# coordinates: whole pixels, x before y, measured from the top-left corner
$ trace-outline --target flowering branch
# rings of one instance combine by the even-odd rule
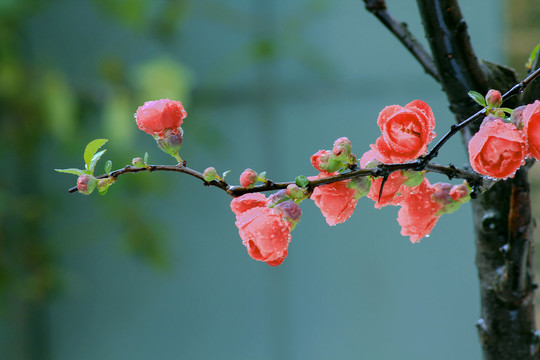
[[[223,190],[233,197],[238,197],[250,193],[255,193],[285,189],[290,185],[295,183],[295,181],[283,182],[274,182],[267,179],[263,184],[248,188],[229,184],[223,180],[219,180],[205,181],[202,173],[187,167],[184,160],[183,164],[171,165],[147,165],[143,167],[139,167],[128,165],[123,168],[115,170],[107,174],[96,176],[96,179],[101,179],[112,178],[115,182],[119,176],[130,173],[151,172],[163,171],[184,173],[203,181],[205,186],[213,186]],[[414,170],[417,165],[416,161],[402,164],[379,164],[377,167],[368,169],[356,169],[333,176],[312,180],[311,179],[305,187],[311,192],[316,187],[341,181],[354,178],[360,178],[370,176],[376,177],[387,176],[392,173],[398,171]],[[446,175],[450,179],[456,178],[466,180],[471,186],[478,187],[480,191],[486,190],[495,182],[474,172],[457,168],[453,165],[445,166],[437,164],[428,164],[423,171]],[[68,190],[69,193],[77,192],[77,185]]]
[[[394,18],[387,10],[386,4],[385,0],[363,0],[366,5],[366,9],[377,17],[398,39],[417,60],[427,73],[436,80],[439,81],[439,76],[432,58],[428,52],[423,47],[409,31],[406,23],[401,22]]]

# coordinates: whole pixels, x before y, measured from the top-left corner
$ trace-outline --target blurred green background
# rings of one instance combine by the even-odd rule
[[[422,99],[433,107],[439,135],[445,132],[453,120],[439,86],[426,75],[392,35],[365,10],[361,0],[233,0],[0,0],[0,159],[3,169],[0,181],[0,358],[22,360],[195,359],[479,359],[480,351],[475,328],[479,307],[470,206],[442,217],[430,237],[415,245],[399,234],[396,208],[373,209],[372,201],[361,199],[353,217],[344,224],[328,228],[319,210],[309,200],[302,204],[303,219],[295,230],[286,261],[276,269],[251,259],[240,241],[227,195],[184,175],[160,173],[123,176],[105,197],[66,193],[76,177],[54,172],[54,168],[81,167],[84,145],[94,138],[110,138],[105,156],[118,169],[148,151],[151,163],[173,163],[156,146],[153,138],[137,130],[132,114],[142,102],[166,97],[182,101],[188,113],[181,156],[199,172],[209,166],[231,171],[228,180],[236,183],[244,167],[266,172],[272,180],[290,180],[299,175],[315,175],[308,158],[317,150],[330,147],[337,137],[349,136],[355,153],[360,156],[379,134],[375,117],[384,106]],[[531,0],[507,2],[484,0],[461,4],[479,57],[522,68],[530,50],[538,41],[538,4]],[[415,1],[388,1],[390,10],[424,41]],[[441,154],[439,162],[465,163],[466,155],[457,138]]]

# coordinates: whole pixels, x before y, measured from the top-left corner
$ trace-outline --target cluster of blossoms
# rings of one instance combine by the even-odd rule
[[[532,157],[540,160],[540,101],[536,100],[533,104],[519,107],[513,110],[509,118],[505,117],[504,111],[496,110],[484,119],[479,130],[470,141],[468,146],[470,162],[474,170],[480,174],[495,178],[502,179],[512,177],[527,158]],[[492,89],[486,98],[487,102],[496,109],[503,102],[499,92]]]
[[[313,200],[330,226],[342,223],[351,218],[360,197],[365,196],[374,201],[374,207],[399,206],[398,217],[402,235],[407,236],[414,243],[429,235],[441,215],[453,212],[470,199],[470,189],[466,182],[456,185],[445,183],[431,184],[425,176],[425,171],[372,171],[367,175],[324,182],[320,181],[358,168],[380,170],[382,164],[408,164],[426,154],[428,145],[435,137],[435,119],[431,109],[424,101],[416,100],[404,106],[394,105],[385,107],[379,114],[377,122],[382,134],[359,159],[352,152],[351,142],[345,137],[335,140],[332,150],[320,150],[311,156],[311,164],[320,173],[308,178],[299,175],[294,184],[267,197],[259,192],[247,193],[232,200],[231,208],[236,216],[236,226],[250,256],[273,266],[281,264],[287,255],[292,231],[299,222],[302,212],[298,204],[307,199]],[[502,179],[512,176],[528,157],[540,158],[540,101],[513,110],[501,108],[502,100],[500,92],[492,89],[486,96],[476,101],[486,108],[487,116],[469,143],[469,158],[474,170],[485,176]],[[135,114],[138,127],[155,138],[160,148],[178,160],[180,167],[185,165],[178,153],[183,139],[182,122],[187,115],[180,101],[164,99],[146,102]],[[107,177],[93,177],[96,163],[105,151],[96,152],[108,140],[98,139],[90,143],[85,151],[86,169],[63,169],[58,171],[78,174],[77,189],[85,195],[97,187],[101,194],[117,179],[110,174],[110,162],[106,166]],[[265,174],[247,168],[240,176],[240,186],[252,190],[258,182],[269,184]],[[228,187],[224,180],[226,173],[219,177],[214,167],[208,167],[200,177],[208,183],[215,181]],[[146,159],[134,158],[133,165],[140,168],[147,167]]]
[[[353,213],[359,198],[366,196],[375,202],[375,207],[380,208],[388,205],[401,206],[398,215],[398,221],[402,228],[401,235],[410,236],[411,242],[416,242],[429,234],[441,215],[455,211],[462,204],[470,200],[469,190],[466,184],[454,185],[443,183],[431,184],[424,176],[424,172],[408,171],[394,171],[386,178],[369,176],[353,178],[314,187],[310,195],[307,189],[294,184],[270,197],[283,197],[290,203],[296,204],[308,198],[314,201],[330,226],[345,222]],[[374,168],[381,164],[405,163],[425,154],[429,143],[433,140],[435,123],[432,109],[426,104],[418,99],[402,107],[397,105],[389,106],[382,110],[377,120],[382,134],[359,161],[361,168]],[[236,224],[248,252],[254,259],[265,261],[275,266],[266,259],[282,261],[291,238],[285,219],[276,223],[276,217],[282,218],[269,210],[267,199],[257,194],[260,203],[258,212],[245,213],[238,210],[238,204],[251,203],[255,194],[247,194],[233,200],[231,207],[237,218]],[[307,179],[314,180],[335,176],[355,167],[358,160],[352,152],[351,142],[347,138],[343,137],[336,140],[332,150],[320,150],[311,156],[311,163],[320,174]],[[239,179],[243,187],[252,187],[259,178],[252,169],[246,169]],[[261,257],[260,248],[275,249],[275,254],[271,255],[267,252]],[[284,247],[275,246],[282,243]]]

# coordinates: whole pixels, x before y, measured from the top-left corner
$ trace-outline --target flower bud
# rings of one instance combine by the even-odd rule
[[[493,113],[495,117],[503,119],[505,119],[506,116],[504,111],[501,109],[499,109],[497,110]]]
[[[518,107],[514,109],[510,117],[510,122],[514,124],[518,130],[522,130],[524,126],[523,114],[523,110],[527,107],[524,105]]]
[[[333,149],[333,153],[338,161],[348,162],[349,158],[350,154],[351,156],[352,147],[351,143],[348,138],[344,137],[341,137],[334,142]]]
[[[489,115],[484,118],[480,126],[481,127],[490,123],[496,120],[500,120],[501,119],[495,116]]]
[[[160,137],[156,136],[156,141],[160,149],[166,153],[171,155],[176,158],[178,156],[178,152],[181,147],[183,140],[183,131],[180,127],[174,131],[166,131],[164,137]]]
[[[311,156],[311,162],[314,168],[321,172],[326,171],[328,164],[329,159],[332,152],[331,152],[327,150],[320,150]]]
[[[291,199],[300,199],[306,196],[304,190],[297,185],[295,184],[290,184],[289,186],[288,184],[286,191],[286,195]]]
[[[219,180],[220,178],[216,171],[217,170],[213,167],[209,167],[203,171],[203,178],[206,182],[210,182],[214,180]]]
[[[115,182],[115,179],[111,177],[106,177],[108,178],[100,179],[98,180],[97,184],[97,188],[100,194],[104,195],[107,191],[110,186]]]
[[[271,208],[284,201],[289,200],[288,196],[286,194],[286,190],[280,190],[275,193],[269,196],[267,206]]]
[[[469,201],[470,199],[469,189],[467,187],[465,183],[458,185],[454,185],[451,189],[449,194],[452,199],[457,202],[461,202],[461,203]]]
[[[485,97],[485,98],[487,105],[488,105],[492,107],[499,107],[501,106],[503,101],[501,93],[497,90],[496,90],[490,89]]]
[[[144,161],[141,157],[137,157],[132,159],[132,163],[134,167],[141,168],[145,167],[145,165]]]
[[[245,188],[253,188],[256,183],[258,179],[258,174],[253,170],[248,168],[243,171],[240,177],[240,185]]]
[[[452,185],[447,183],[437,183],[432,185],[432,186],[435,190],[435,191],[432,196],[434,200],[438,203],[443,205],[444,206],[449,204],[453,202],[453,200],[450,196],[449,193],[452,187]]]
[[[274,208],[282,211],[284,219],[290,221],[292,226],[291,229],[292,230],[300,220],[302,212],[300,206],[294,202],[289,200],[290,201],[285,201],[278,204]]]
[[[97,181],[93,176],[85,174],[83,174],[78,177],[77,182],[77,187],[78,191],[82,194],[87,195],[91,194],[95,188],[97,184]]]

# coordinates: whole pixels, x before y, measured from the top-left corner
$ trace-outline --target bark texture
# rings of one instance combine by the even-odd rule
[[[534,272],[532,260],[533,243],[529,185],[527,177],[527,167],[523,167],[514,178],[499,183],[473,201],[474,221],[477,251],[476,262],[480,281],[481,301],[481,317],[477,324],[484,360],[503,360],[540,359],[534,309]],[[468,91],[474,90],[484,94],[491,88],[505,91],[511,88],[517,81],[513,71],[502,66],[478,60],[470,43],[467,27],[456,0],[417,0],[425,31],[439,76],[439,80],[449,100],[450,107],[458,122],[463,120],[478,110],[478,106],[467,97]],[[515,97],[504,105],[510,107],[520,105],[522,101],[529,101],[532,94],[539,94],[536,80],[528,90],[525,97]],[[462,133],[466,145],[480,124],[476,124]]]

